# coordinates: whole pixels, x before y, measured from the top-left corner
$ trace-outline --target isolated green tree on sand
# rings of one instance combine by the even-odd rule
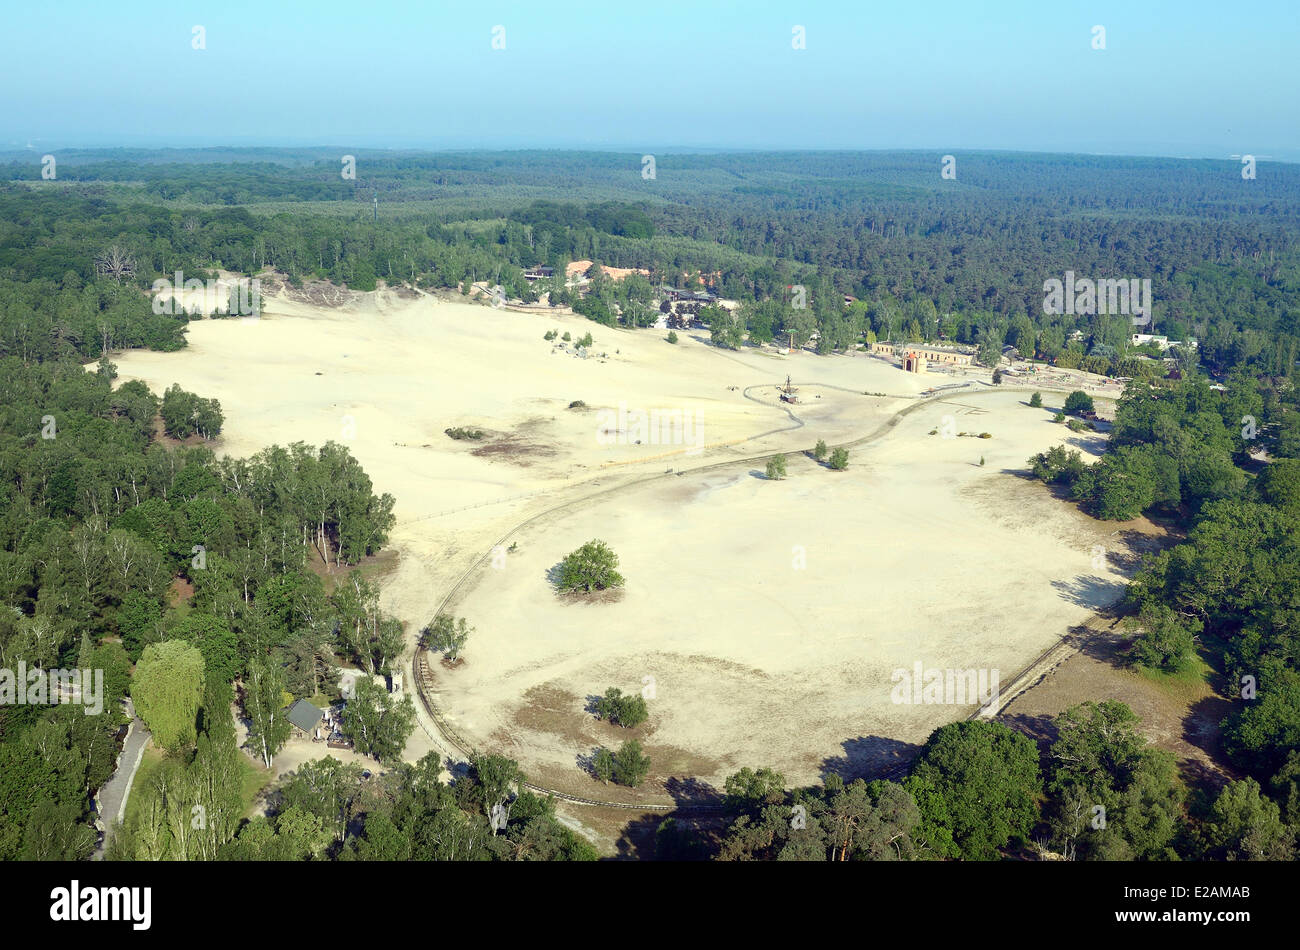
[[[766,478],[774,480],[781,479],[787,476],[787,461],[785,455],[780,454],[768,460],[766,467]]]
[[[628,728],[633,728],[648,719],[648,709],[644,697],[638,694],[624,695],[618,687],[610,687],[596,703],[596,714],[600,719]]]
[[[1042,406],[1042,397],[1040,392],[1035,391],[1031,396],[1029,404],[1031,407],[1038,408]]]
[[[426,647],[431,650],[443,652],[453,663],[458,661],[459,653],[473,630],[464,618],[454,618],[445,614],[439,614],[423,631]]]
[[[846,449],[842,447],[837,447],[831,454],[828,464],[832,470],[840,471],[846,469],[848,462],[848,453]]]
[[[563,559],[559,566],[557,587],[560,593],[575,591],[588,592],[623,586],[624,578],[616,569],[619,561],[618,556],[602,541],[595,539],[586,543]]]
[[[607,785],[613,777],[615,765],[614,756],[607,748],[602,747],[595,751],[592,761],[592,767],[596,777]]]
[[[195,742],[196,717],[203,692],[204,663],[200,651],[183,640],[171,640],[146,646],[132,678],[132,695],[137,712],[149,728],[159,745],[168,750],[177,749]]]
[[[814,448],[813,453],[815,459],[821,461],[826,458],[828,450],[827,446],[824,440],[818,440]]]
[[[1067,398],[1064,407],[1064,411],[1068,413],[1090,411],[1094,411],[1094,403],[1092,397],[1085,392],[1080,390],[1075,390],[1070,393]]]
[[[627,740],[614,755],[613,776],[616,782],[634,788],[641,783],[649,772],[650,759],[644,755],[640,743],[635,740]]]

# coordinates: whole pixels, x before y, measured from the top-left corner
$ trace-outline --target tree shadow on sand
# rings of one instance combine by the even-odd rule
[[[1086,435],[1080,434],[1067,438],[1066,443],[1076,449],[1094,455],[1099,455],[1105,452],[1108,445],[1108,439],[1102,435],[1091,433]]]
[[[1116,626],[1108,633],[1100,633],[1091,629],[1084,625],[1078,625],[1070,628],[1063,640],[1078,649],[1079,653],[1093,660],[1106,664],[1115,669],[1129,669],[1128,651],[1133,641],[1133,635],[1122,625]]]
[[[1113,550],[1107,550],[1104,556],[1106,563],[1118,571],[1127,575],[1134,574],[1141,565],[1144,554],[1130,547],[1125,551]]]
[[[675,861],[709,861],[720,847],[720,839],[732,816],[722,810],[715,812],[674,812],[667,814],[645,814],[628,822],[616,843],[616,856],[601,860],[628,861],[670,860]],[[670,854],[660,854],[658,835],[660,829],[667,820],[673,823],[675,833],[673,837],[678,843]]]
[[[1229,782],[1241,778],[1238,774],[1230,770],[1212,767],[1200,759],[1184,758],[1178,762],[1178,773],[1189,788],[1206,790],[1211,798],[1215,797]]]
[[[592,748],[589,752],[580,752],[575,755],[575,764],[579,770],[596,780],[599,781],[594,766],[594,759],[601,746],[597,746]],[[605,783],[601,782],[601,786],[604,787]]]
[[[676,804],[702,810],[718,809],[725,802],[725,796],[721,791],[710,784],[695,777],[680,778],[671,776],[663,784],[664,789],[673,799]]]
[[[841,742],[845,754],[824,758],[820,768],[820,774],[823,782],[831,775],[837,775],[847,783],[857,779],[898,778],[904,773],[921,749],[920,745],[879,736],[861,736]]]
[[[707,860],[717,849],[720,836],[733,816],[725,809],[725,796],[717,788],[696,778],[668,778],[663,787],[680,807],[666,813],[647,813],[629,821],[616,843],[616,856],[609,860],[651,860],[667,858],[674,860]],[[659,854],[657,835],[662,824],[670,818],[675,826],[673,853],[666,855]]]
[[[1234,706],[1232,701],[1217,695],[1202,698],[1188,707],[1187,714],[1183,720],[1183,739],[1189,744],[1201,750],[1214,762],[1223,762],[1226,757],[1221,746],[1222,734],[1221,723],[1233,712]]]
[[[1060,734],[1055,722],[1055,717],[1048,715],[1032,715],[1019,713],[999,716],[998,721],[1033,740],[1038,746],[1040,757],[1040,766],[1046,769],[1048,764],[1047,758],[1049,746],[1055,742]]]
[[[449,781],[453,783],[460,779],[464,779],[468,777],[471,769],[470,763],[456,760],[449,756],[444,758],[444,765],[450,777]]]
[[[1111,580],[1093,576],[1088,576],[1065,580],[1055,580],[1050,583],[1069,603],[1095,611],[1106,609],[1120,599],[1126,591],[1126,582]]]
[[[1130,553],[1139,557],[1157,553],[1167,547],[1166,539],[1129,528],[1120,530],[1116,535],[1122,542]]]

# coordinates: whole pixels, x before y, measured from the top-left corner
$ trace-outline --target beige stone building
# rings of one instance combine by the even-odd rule
[[[924,362],[950,366],[968,366],[972,364],[974,354],[952,347],[938,346],[926,344],[898,344],[886,342],[875,342],[870,345],[870,352],[877,355],[895,357],[904,360],[904,368],[907,369],[906,361],[909,356],[914,356]],[[925,372],[923,365],[920,369],[908,370],[915,372]]]

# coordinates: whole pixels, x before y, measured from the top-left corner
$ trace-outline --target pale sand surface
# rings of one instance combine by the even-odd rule
[[[891,702],[892,671],[915,666],[997,669],[1004,683],[1088,614],[1120,596],[1124,577],[1110,564],[1093,567],[1094,545],[1125,551],[1119,537],[1009,471],[1060,435],[1042,414],[1019,404],[1024,394],[994,393],[970,401],[988,410],[971,422],[996,434],[991,441],[926,435],[954,405],[927,405],[838,474],[801,457],[791,460],[789,479],[775,483],[753,476],[747,466],[638,487],[536,522],[512,537],[520,547],[499,570],[485,564],[452,609],[474,622],[479,634],[464,669],[443,675],[442,702],[465,735],[486,737],[556,780],[595,744],[617,741],[620,732],[590,727],[583,700],[611,685],[633,692],[653,677],[652,727],[644,741],[667,769],[715,783],[742,766],[774,765],[794,781],[812,781],[826,764],[859,770],[889,763],[936,727],[972,711],[972,705],[901,705]],[[596,536],[619,552],[627,589],[616,603],[567,604],[548,593],[547,572],[563,554]]]
[[[167,283],[156,296],[159,303],[155,304],[161,312],[200,312],[206,315],[219,311],[226,312],[230,306],[232,292],[240,292],[242,282],[249,280],[232,272],[221,270],[214,279],[200,278],[197,273],[174,272],[165,276]],[[249,282],[243,285],[241,307],[246,301],[251,307],[256,286]],[[195,280],[200,280],[203,286],[195,286],[190,283]]]
[[[380,290],[336,309],[267,298],[264,317],[192,323],[187,350],[171,354],[133,351],[113,356],[122,380],[140,378],[160,393],[170,382],[221,401],[227,424],[216,451],[244,455],[273,443],[341,441],[359,458],[378,490],[396,496],[398,568],[386,577],[382,605],[405,621],[411,642],[458,578],[519,523],[567,501],[578,503],[535,520],[510,538],[520,545],[499,570],[484,562],[452,602],[476,629],[455,672],[436,664],[439,706],[460,734],[480,747],[516,756],[532,780],[593,798],[612,793],[577,769],[576,757],[626,735],[583,714],[584,697],[616,684],[628,692],[655,678],[650,723],[636,731],[654,761],[652,779],[693,776],[715,784],[743,765],[779,767],[791,781],[809,781],[842,756],[855,768],[880,764],[973,707],[895,705],[890,672],[913,665],[997,668],[1004,683],[1093,609],[1117,598],[1124,578],[1111,562],[1094,568],[1094,545],[1125,551],[1117,526],[1095,523],[1019,476],[1029,455],[1064,441],[1094,455],[1102,440],[1049,423],[1062,397],[1045,394],[1046,409],[1029,409],[1025,390],[958,393],[920,407],[871,444],[851,449],[850,470],[839,474],[792,455],[789,479],[774,484],[758,476],[761,461],[645,480],[648,475],[865,437],[947,375],[910,375],[870,356],[778,356],[770,349],[727,353],[703,344],[707,332],[686,331],[674,347],[658,331],[616,331],[575,316],[523,314],[426,297],[406,301]],[[548,589],[547,572],[563,555],[591,537],[606,539],[620,556],[628,587],[615,603],[564,604]],[[683,446],[602,444],[602,410],[619,407],[693,412],[707,449],[688,456]],[[596,338],[592,356],[584,361],[541,340],[548,328]],[[788,372],[801,387],[798,428],[774,396]],[[442,430],[461,424],[490,431],[484,443],[451,441]],[[930,436],[949,414],[958,431],[992,432],[992,440]]]

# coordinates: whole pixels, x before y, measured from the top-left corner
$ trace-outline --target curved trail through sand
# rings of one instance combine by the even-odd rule
[[[523,528],[545,517],[616,491],[622,492],[634,486],[669,477],[692,475],[764,461],[779,453],[767,452],[759,455],[707,464],[684,470],[655,473],[590,492],[544,509],[515,524],[469,565],[439,602],[433,616],[440,614],[480,566],[491,557],[493,552]],[[416,716],[431,741],[455,762],[467,762],[474,751],[472,745],[457,733],[439,712],[429,693],[433,683],[427,651],[417,644],[412,660],[413,678],[427,717]],[[916,402],[899,410],[866,435],[834,446],[847,448],[869,445],[889,434],[907,416],[927,406],[957,397],[966,398],[1001,390],[988,384],[987,389],[972,391],[973,383],[967,387],[912,397]],[[585,798],[550,788],[524,783],[528,790],[570,803],[641,811],[716,810],[721,806],[713,803],[676,802],[672,804],[635,803]],[[1041,656],[1015,677],[1004,694],[1009,697],[1023,691],[1022,680],[1041,664]],[[767,434],[801,428],[806,424],[787,405],[773,407],[784,409],[796,425],[773,430]],[[744,389],[745,397],[765,405],[774,406],[749,395],[750,390],[782,383],[757,383]],[[809,387],[821,386],[857,394],[857,390],[817,383],[801,383]],[[901,765],[890,771],[892,776],[906,766]],[[1047,652],[1059,651],[1060,642]],[[750,436],[746,442],[762,436]]]
[[[788,404],[771,402],[749,394],[754,390],[783,385],[779,382],[748,385],[742,392],[743,397],[765,407],[783,410],[795,424],[766,430],[728,444],[740,445],[804,427],[807,423],[794,413]],[[407,523],[415,523],[442,517],[467,510],[493,506],[532,497],[555,493],[557,489],[549,487],[528,492],[457,507],[406,519]],[[679,471],[673,470],[671,474],[694,473],[725,464],[742,464],[756,460],[770,458],[774,453],[767,453],[758,456]],[[858,390],[826,383],[799,383],[800,386],[830,389],[857,395],[865,395]],[[915,399],[934,402],[923,395],[912,394],[898,395],[886,394],[880,398],[899,399]],[[560,490],[577,487],[605,476],[598,475],[589,479],[572,484]],[[577,500],[585,500],[604,492],[597,492]],[[843,444],[848,447],[860,444],[859,440]],[[646,464],[649,460],[632,462],[627,464]],[[638,484],[647,479],[643,478],[627,484]],[[665,472],[650,477],[658,477],[671,473]],[[527,523],[523,522],[510,532]],[[549,510],[559,510],[563,505]]]

